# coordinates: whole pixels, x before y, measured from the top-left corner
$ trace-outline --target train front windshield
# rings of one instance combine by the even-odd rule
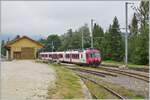
[[[94,53],[94,54],[96,58],[100,58],[100,53],[96,52],[98,53]]]
[[[100,53],[98,52],[94,53],[91,53],[90,56],[92,58],[96,58],[94,57],[99,58],[100,58]]]

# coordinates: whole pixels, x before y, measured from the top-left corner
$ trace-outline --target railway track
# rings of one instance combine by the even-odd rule
[[[98,71],[86,69],[80,68],[71,68],[69,69],[76,70],[82,72],[88,73],[96,75],[105,77],[105,75],[114,76],[112,77],[117,77],[117,75],[115,74],[110,73],[106,72],[102,71],[104,72],[100,71]]]
[[[105,77],[105,75],[108,75],[112,76],[117,77],[116,73],[119,74],[120,74],[131,77],[141,80],[147,82],[149,82],[149,76],[144,75],[136,73],[130,72],[123,70],[109,68],[103,67],[93,68],[96,69],[103,70],[108,72],[112,72],[110,73],[103,72],[90,70],[89,69],[85,69],[77,68],[76,64],[75,66],[74,64],[72,69],[80,71],[87,73],[88,73],[96,75]]]
[[[73,70],[85,73],[87,73],[99,76],[103,77],[107,77],[102,73],[98,72],[89,70],[77,69],[73,69]]]
[[[149,73],[149,69],[147,68],[129,68],[129,69],[142,72]],[[119,68],[119,66],[118,65],[106,64],[101,64],[101,66],[110,67]]]
[[[98,67],[98,69],[104,70],[110,72],[116,73],[128,76],[133,77],[140,80],[147,82],[149,82],[149,77],[148,76],[136,73],[126,71],[122,70],[109,68],[103,67]]]
[[[98,98],[93,92],[89,91],[93,99],[98,99]],[[84,83],[86,86],[85,80],[82,78],[80,78]],[[76,72],[76,74],[77,74],[77,73]]]
[[[68,69],[75,70],[82,72],[91,74],[99,76],[105,77],[105,75],[114,76],[112,77],[117,77],[117,74],[112,73],[108,72],[104,71],[106,72],[102,71],[99,71],[101,70],[97,71],[88,69],[81,68],[77,68],[77,67],[73,65],[73,67],[67,67]]]
[[[98,82],[92,79],[86,77],[80,74],[76,73],[82,80],[84,79],[89,81],[95,84],[95,85],[99,85],[98,86],[103,88],[113,95],[117,97],[119,99],[126,99],[126,98],[122,96],[118,93],[113,90],[114,89],[109,88],[102,84],[99,83],[101,82]],[[98,97],[92,93],[91,94],[95,97],[93,98],[98,99]]]

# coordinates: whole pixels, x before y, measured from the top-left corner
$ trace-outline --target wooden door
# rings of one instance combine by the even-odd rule
[[[14,52],[13,57],[15,59],[21,59],[21,52]]]
[[[30,47],[25,47],[21,49],[21,58],[24,59],[34,59],[35,57],[35,49]]]

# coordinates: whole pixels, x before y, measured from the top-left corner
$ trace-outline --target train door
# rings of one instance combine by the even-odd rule
[[[84,53],[82,52],[80,52],[80,62],[83,63],[84,63]]]
[[[72,62],[72,53],[70,51],[69,58],[70,58],[70,62]]]

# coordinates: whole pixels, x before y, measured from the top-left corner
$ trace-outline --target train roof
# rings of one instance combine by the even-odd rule
[[[87,52],[99,52],[99,50],[92,48],[88,48],[86,49],[77,49],[65,51],[51,52],[42,52],[39,54],[47,54],[50,53],[48,54],[57,53],[71,53],[69,52],[74,53]]]

